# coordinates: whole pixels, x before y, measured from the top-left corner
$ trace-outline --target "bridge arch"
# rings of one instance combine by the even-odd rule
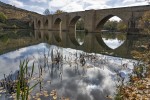
[[[55,31],[61,31],[61,29],[62,19],[60,18],[56,18],[54,21],[53,27]]]
[[[37,23],[37,28],[40,29],[41,27],[41,20],[38,20]]]
[[[82,44],[79,44],[76,38],[76,33],[77,33],[76,29],[77,29],[76,25],[79,20],[82,19],[80,20],[84,19],[82,17],[84,16],[80,16],[76,15],[78,16],[73,16],[69,22],[69,34],[70,40],[71,40],[73,44],[78,46]],[[84,26],[83,25],[83,27],[84,27]]]
[[[48,25],[50,24],[48,24],[49,22],[47,18],[44,23],[44,27],[47,29],[48,29]]]
[[[78,22],[81,18],[81,20],[85,20],[81,17],[83,16],[76,16],[72,18],[69,23],[69,31],[71,32],[75,32],[76,28],[77,21]],[[83,25],[83,27],[84,27],[84,26]]]
[[[98,33],[101,29],[102,29],[104,24],[111,18],[115,16],[119,17],[127,27],[127,23],[125,18],[119,15],[115,14],[109,14],[101,18],[97,21],[96,28],[95,28]]]
[[[72,20],[71,18],[70,24],[73,25],[71,24],[76,24],[77,21],[79,21],[77,20],[81,18],[81,16],[75,16]]]
[[[62,19],[58,17],[59,18],[56,18],[54,22],[53,27],[54,33],[53,31],[54,35],[54,36],[57,42],[60,42],[62,38],[61,34],[62,28]]]

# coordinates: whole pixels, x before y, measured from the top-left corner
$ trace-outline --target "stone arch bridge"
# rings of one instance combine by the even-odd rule
[[[34,29],[39,29],[43,30],[44,29],[54,31],[61,31],[59,30],[73,32],[75,31],[75,25],[79,18],[82,18],[84,21],[84,27],[87,32],[99,32],[104,23],[110,18],[114,16],[117,16],[122,19],[127,26],[130,30],[138,28],[137,24],[138,20],[142,17],[143,13],[150,10],[150,5],[145,5],[147,6],[139,6],[129,7],[115,8],[107,9],[93,10],[89,10],[77,12],[66,13],[57,14],[45,16],[34,18],[33,19],[31,23],[34,25]]]

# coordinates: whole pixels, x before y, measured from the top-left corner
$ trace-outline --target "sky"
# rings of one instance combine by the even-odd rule
[[[33,11],[38,13],[43,14],[43,13],[45,9],[49,9],[51,13],[52,13],[59,9],[60,10],[62,10],[66,12],[70,12],[81,11],[92,9],[102,9],[113,8],[122,7],[133,6],[148,5],[148,2],[144,0],[0,0],[1,1],[5,3],[10,4],[17,7],[28,10]]]

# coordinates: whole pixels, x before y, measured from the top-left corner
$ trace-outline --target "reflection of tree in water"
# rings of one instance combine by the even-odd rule
[[[3,39],[5,40],[6,38],[9,39],[14,39],[26,37],[30,37],[32,34],[31,30],[30,32],[29,30],[28,32],[24,30],[25,31],[21,30],[16,30],[12,31],[4,31],[0,32],[0,40],[4,40]]]
[[[112,33],[106,32],[102,32],[101,34],[102,38],[105,38],[107,40],[112,39],[116,39],[120,41],[122,41],[126,40],[126,33]]]
[[[76,31],[76,38],[79,43],[83,43],[84,41],[85,35],[85,31]]]
[[[16,49],[20,47],[26,46],[36,43],[34,42],[38,42],[34,40],[34,36],[32,31],[26,30],[12,30],[14,31],[10,30],[11,31],[6,30],[8,31],[1,31],[0,34],[0,48],[1,46],[0,51],[0,53],[2,53],[10,51]]]

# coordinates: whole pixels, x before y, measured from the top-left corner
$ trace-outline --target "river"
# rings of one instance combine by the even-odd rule
[[[35,80],[39,78],[42,80],[32,91],[30,95],[31,99],[41,98],[41,100],[51,100],[54,96],[50,95],[53,90],[55,90],[57,94],[57,100],[61,98],[66,98],[66,100],[110,100],[110,97],[114,97],[116,93],[116,89],[122,81],[126,82],[129,81],[129,77],[131,73],[132,74],[134,66],[140,62],[132,56],[132,51],[137,50],[143,51],[144,48],[137,48],[141,45],[150,41],[150,37],[147,36],[129,35],[126,33],[86,33],[82,31],[77,31],[74,35],[67,32],[62,32],[43,30],[36,30],[32,31],[28,30],[6,30],[6,31],[0,31],[0,80],[4,79],[4,74],[6,75],[5,77],[10,77],[7,75],[12,75],[13,80],[19,68],[20,62],[27,60],[29,61],[28,66],[30,71],[34,62],[35,66],[35,69],[33,74],[34,78],[30,82],[30,87],[38,80]],[[13,98],[7,97],[5,92],[0,91],[0,100],[14,99]],[[45,96],[43,90],[48,95]],[[43,95],[39,95],[38,93],[43,93]],[[56,63],[52,63],[56,60]],[[39,74],[43,74],[40,77]]]

